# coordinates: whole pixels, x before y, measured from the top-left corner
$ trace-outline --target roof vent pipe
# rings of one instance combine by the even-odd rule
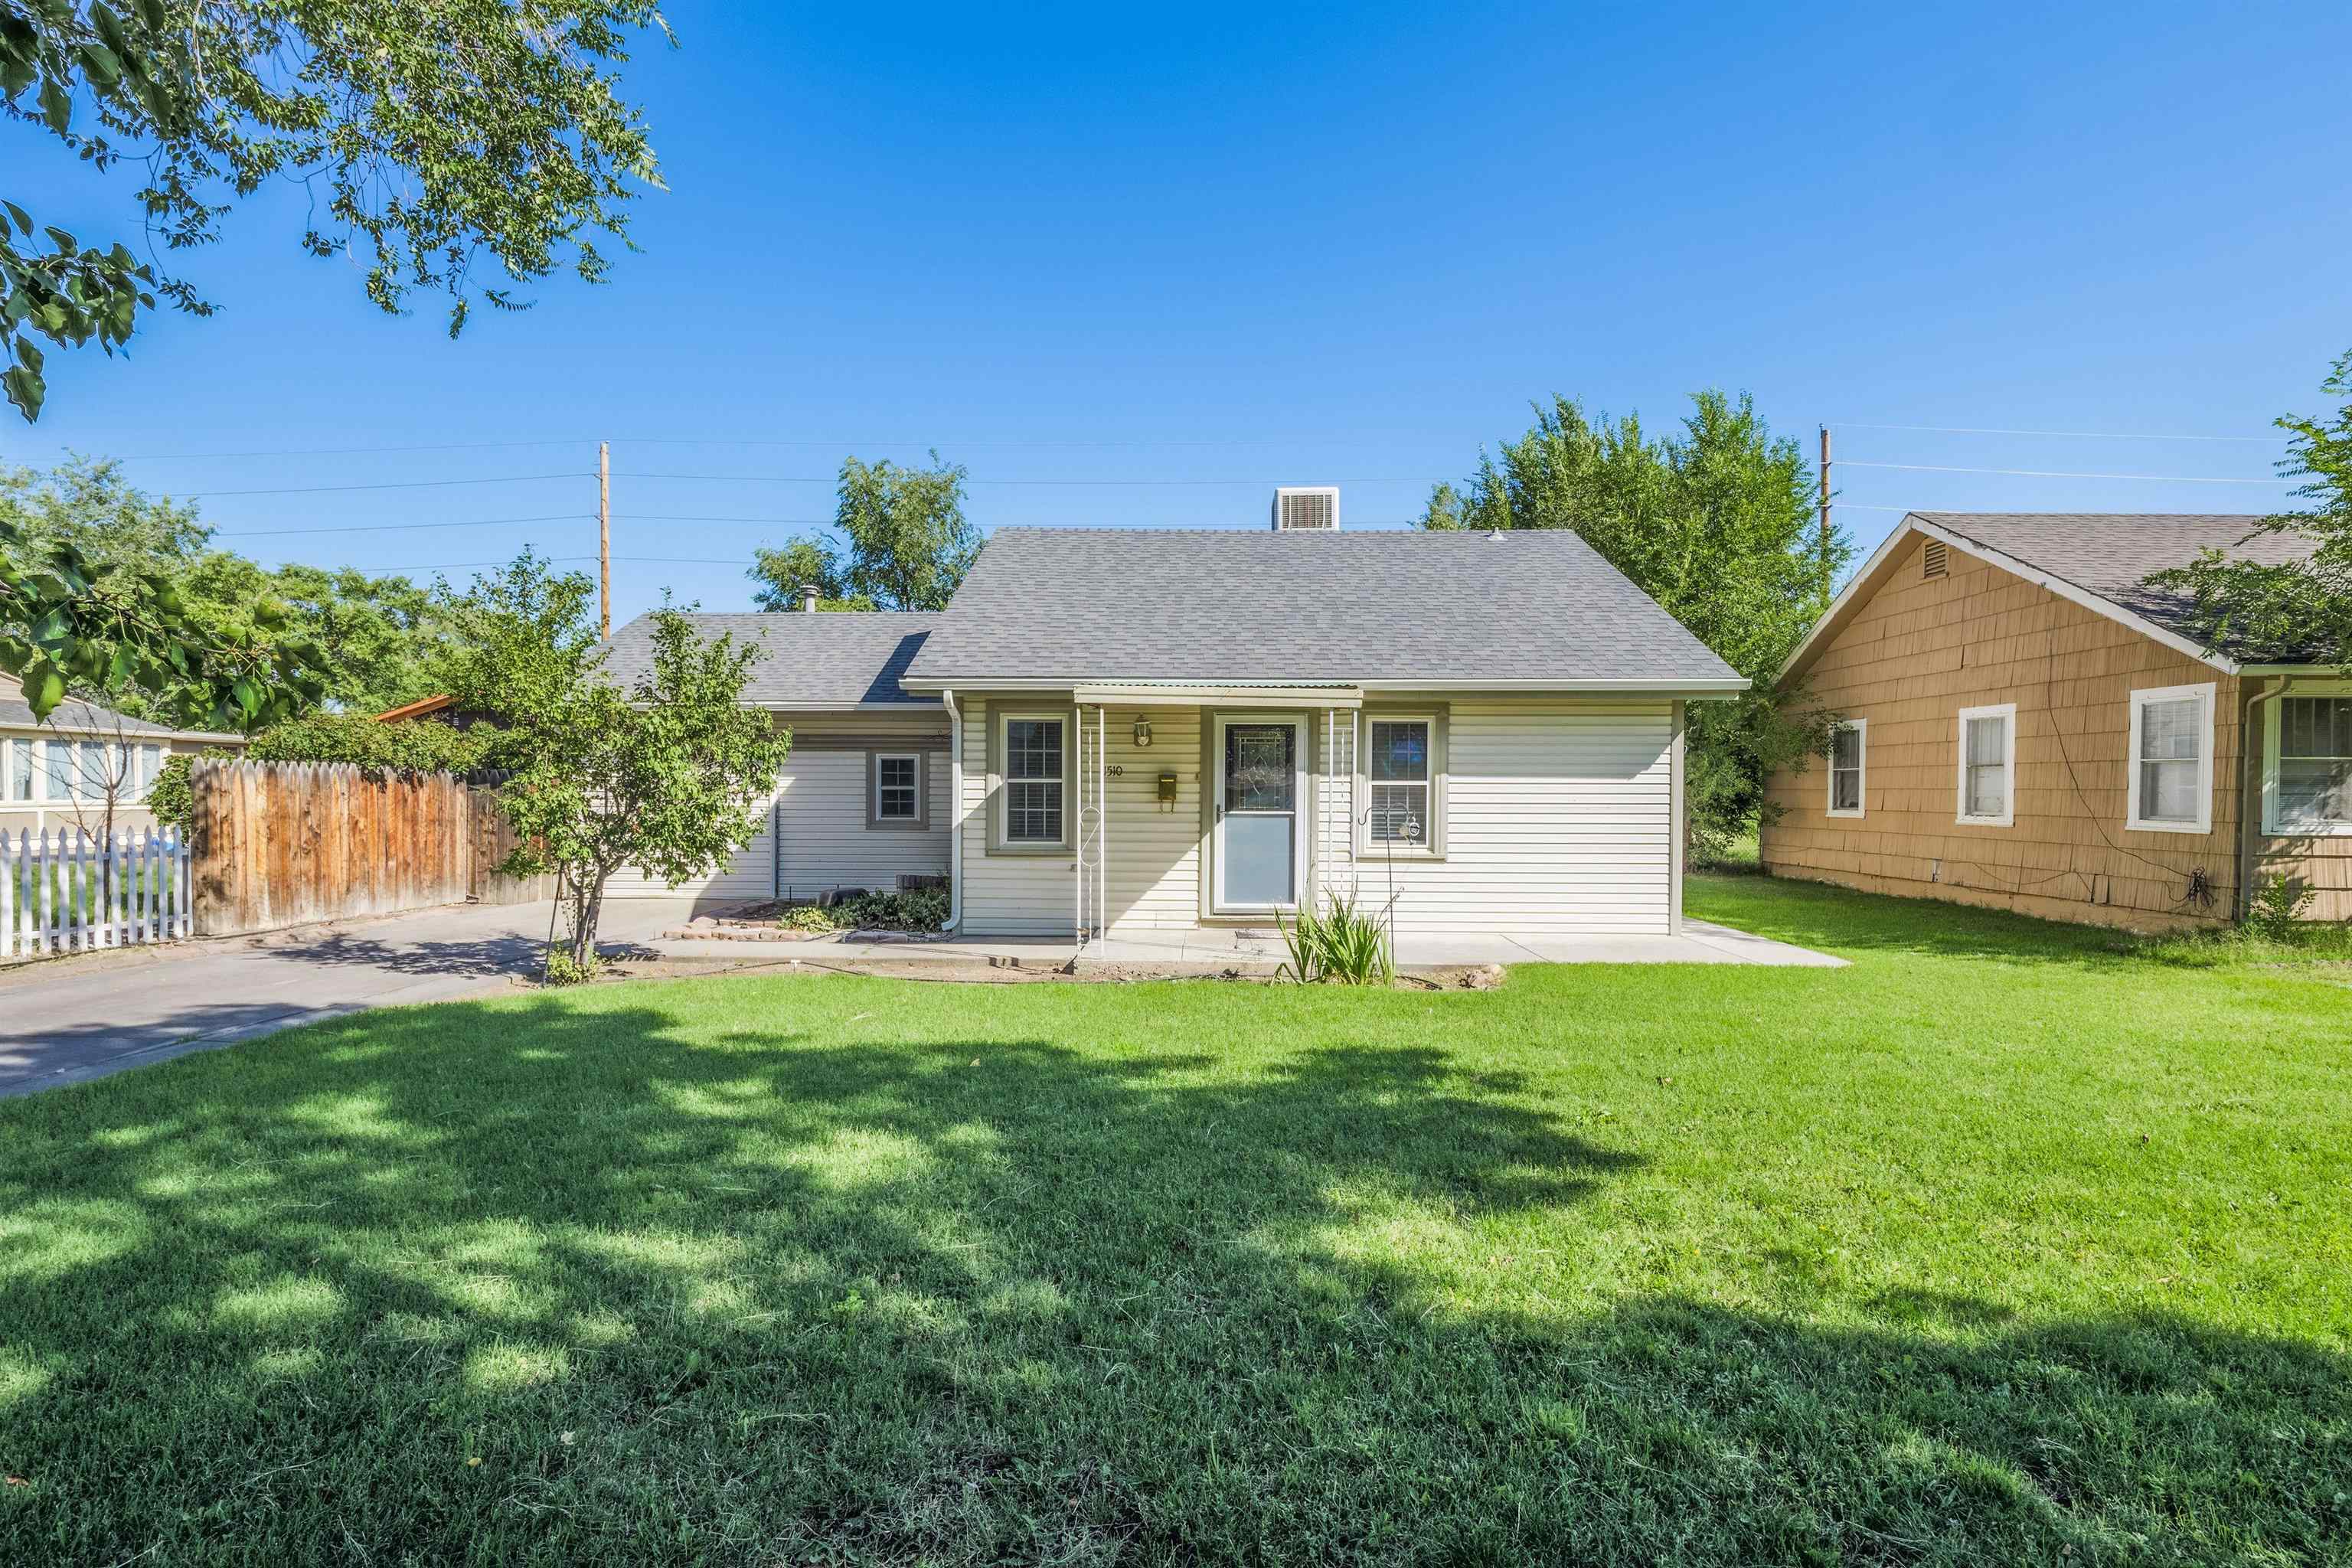
[[[801,586],[801,610],[805,613],[814,613],[818,610],[820,595],[818,585],[813,583],[803,583]]]

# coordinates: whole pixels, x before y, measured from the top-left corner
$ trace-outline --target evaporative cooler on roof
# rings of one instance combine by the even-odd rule
[[[1339,526],[1339,492],[1337,487],[1284,487],[1276,489],[1272,508],[1272,525],[1275,531],[1335,530]]]

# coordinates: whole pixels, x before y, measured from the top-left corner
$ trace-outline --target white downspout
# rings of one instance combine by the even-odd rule
[[[951,849],[950,907],[947,920],[939,929],[943,932],[952,932],[960,927],[964,878],[963,844],[964,803],[962,758],[963,754],[962,720],[951,689],[943,689],[941,695],[950,724],[950,742],[951,790],[950,813]]]

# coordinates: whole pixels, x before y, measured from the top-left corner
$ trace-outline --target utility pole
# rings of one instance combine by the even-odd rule
[[[599,514],[600,639],[610,640],[610,490],[609,442],[599,442]],[[1823,514],[1826,520],[1826,500]]]
[[[1820,455],[1819,465],[1819,518],[1822,598],[1825,608],[1832,597],[1832,562],[1831,480],[1832,453],[1831,434],[1825,423],[1819,426]]]

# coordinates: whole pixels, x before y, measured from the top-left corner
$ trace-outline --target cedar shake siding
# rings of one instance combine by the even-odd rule
[[[1822,760],[1774,777],[1768,795],[1785,813],[1761,833],[1760,858],[1768,872],[1877,891],[2010,909],[2037,916],[2150,930],[2227,920],[2236,910],[2245,731],[2242,680],[1955,546],[1945,550],[1946,574],[1927,576],[1921,558],[1928,542],[1915,538],[1873,593],[1813,657],[1804,673],[1812,700],[1843,716],[1867,721],[1862,815],[1829,815],[1829,775]],[[2132,691],[2210,684],[2214,688],[2210,830],[2201,834],[2126,828]],[[2015,704],[2013,824],[2005,827],[1958,823],[1958,715],[1961,710]],[[2343,889],[2345,863],[2338,858],[2314,882]]]

